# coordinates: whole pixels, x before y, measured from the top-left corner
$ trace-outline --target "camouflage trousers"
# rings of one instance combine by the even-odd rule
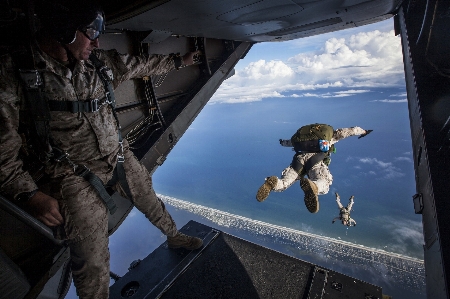
[[[321,195],[327,194],[329,192],[329,188],[332,183],[333,179],[328,167],[323,162],[319,162],[310,169],[307,174],[308,178],[315,183],[318,188],[318,194]],[[300,179],[299,173],[290,166],[283,170],[281,178],[278,179],[277,183],[274,187],[274,191],[278,192],[282,192],[288,188],[296,181]],[[307,162],[302,160],[303,165]]]
[[[68,240],[71,256],[71,265],[74,282],[79,298],[109,298],[109,275],[110,269],[109,265],[110,257],[108,246],[108,210],[96,191],[89,183],[80,177],[73,175],[63,179],[60,183],[60,189],[59,194],[53,194],[59,201],[61,213],[65,221],[64,226],[57,229],[56,237]],[[164,234],[168,236],[174,236],[177,232],[176,225],[171,216],[165,208],[164,204],[156,195],[152,187],[152,180],[148,171],[136,158],[130,150],[126,149],[124,167],[134,206],[139,210]],[[110,173],[97,175],[101,178],[109,180],[113,173],[110,167]],[[122,196],[126,197],[125,193],[117,182],[115,188]]]

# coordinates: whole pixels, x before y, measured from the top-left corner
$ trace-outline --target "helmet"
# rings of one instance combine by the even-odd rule
[[[90,40],[95,40],[102,31],[104,31],[104,13],[98,4],[94,1],[79,0],[79,1],[62,0],[58,1],[52,0],[40,0],[36,6],[36,12],[41,24],[41,30],[47,32],[60,43],[65,44],[70,44],[74,42],[76,37],[76,31],[79,30],[85,34]]]

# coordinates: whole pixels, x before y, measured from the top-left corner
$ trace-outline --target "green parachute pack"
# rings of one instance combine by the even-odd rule
[[[316,123],[314,124],[306,125],[299,128],[295,134],[291,138],[292,145],[294,146],[295,151],[300,152],[321,152],[322,150],[320,149],[319,140],[325,140],[330,142],[332,138],[334,130],[332,126],[325,124],[320,124]]]

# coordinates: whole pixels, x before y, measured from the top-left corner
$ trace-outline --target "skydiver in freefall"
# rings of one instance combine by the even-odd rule
[[[331,161],[330,156],[335,150],[334,144],[343,139],[352,136],[360,135],[358,139],[367,135],[374,130],[365,130],[357,126],[349,128],[342,128],[334,130],[330,125],[316,123],[300,127],[295,134],[288,140],[279,139],[280,145],[287,147],[293,147],[296,153],[290,165],[282,173],[281,179],[276,176],[266,177],[264,184],[257,190],[256,199],[260,202],[264,201],[269,195],[271,191],[280,192],[285,190],[298,180],[300,181],[300,185],[305,194],[304,199],[305,204],[309,212],[313,213],[317,213],[319,209],[319,204],[318,195],[322,195],[327,194],[333,179],[328,167]]]
[[[332,221],[333,224],[336,220],[341,220],[342,224],[348,226],[356,226],[356,221],[350,217],[350,213],[353,205],[354,203],[354,198],[353,194],[349,199],[349,204],[345,207],[341,204],[339,195],[336,191],[335,196],[336,194],[336,202],[339,208],[339,216],[334,218]]]

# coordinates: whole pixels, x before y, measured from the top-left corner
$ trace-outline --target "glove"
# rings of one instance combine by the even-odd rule
[[[280,146],[281,145],[283,145],[282,140],[283,139],[279,139]]]
[[[373,130],[366,130],[366,132],[358,137],[358,139],[359,139],[366,136],[366,135],[370,134]]]

